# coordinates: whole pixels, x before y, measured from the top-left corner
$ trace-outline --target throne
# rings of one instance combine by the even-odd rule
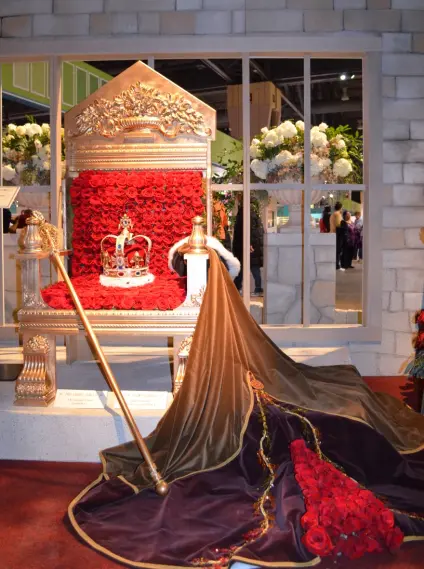
[[[210,145],[215,136],[216,112],[141,62],[137,62],[65,114],[65,133],[68,195],[62,195],[62,202],[71,206],[64,216],[64,225],[69,225],[71,256],[68,264],[77,293],[97,334],[138,334],[174,337],[174,358],[182,341],[193,332],[206,283],[208,253],[197,245],[202,242],[202,216],[207,211],[208,231],[211,224],[209,200]],[[84,333],[63,282],[58,282],[40,291],[39,261],[49,255],[40,244],[36,219],[31,219],[21,240],[18,255],[22,268],[23,308],[18,312],[19,331],[23,338],[24,368],[16,383],[16,404],[48,405],[56,395],[56,340],[59,335],[66,338],[67,364],[79,359],[79,337]],[[187,279],[182,279],[168,269],[168,252],[172,245],[191,234],[186,255]],[[63,235],[66,251],[67,231]],[[120,246],[127,248],[123,256]]]

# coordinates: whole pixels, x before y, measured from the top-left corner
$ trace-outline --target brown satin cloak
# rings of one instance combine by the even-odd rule
[[[280,401],[301,407],[364,422],[384,435],[399,452],[414,452],[424,445],[424,417],[416,413],[391,396],[373,393],[363,381],[355,367],[349,365],[314,367],[296,363],[283,353],[267,336],[255,322],[246,308],[226,269],[214,251],[210,251],[210,267],[207,286],[194,335],[184,381],[174,401],[154,431],[146,441],[163,476],[169,482],[196,472],[217,468],[229,462],[238,454],[253,404],[253,396],[247,376],[248,370],[265,385],[265,391]],[[151,484],[150,476],[134,442],[130,442],[101,452],[106,473],[113,476],[121,475],[129,482],[141,488]]]

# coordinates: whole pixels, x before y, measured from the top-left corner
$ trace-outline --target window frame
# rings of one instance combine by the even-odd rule
[[[212,36],[127,38],[79,38],[19,41],[12,39],[0,39],[0,63],[39,61],[48,61],[50,73],[49,83],[50,89],[51,143],[52,162],[50,187],[44,189],[51,194],[51,223],[62,226],[60,143],[62,89],[61,62],[127,59],[145,59],[154,68],[154,59],[188,59],[199,58],[242,59],[243,71],[243,135],[244,163],[249,164],[250,127],[250,82],[249,71],[251,58],[303,58],[305,63],[305,119],[310,123],[310,71],[306,67],[312,58],[363,59],[363,117],[364,153],[367,158],[364,162],[364,188],[368,188],[364,193],[364,267],[363,290],[363,324],[359,325],[263,325],[262,328],[272,340],[281,345],[314,345],[337,346],[352,343],[377,342],[381,340],[381,326],[382,310],[381,299],[382,265],[381,241],[382,217],[381,205],[384,195],[383,172],[381,103],[382,95],[381,38],[367,34],[359,34],[344,36],[311,36],[300,34],[267,37],[265,43],[263,37],[219,37],[219,41]],[[304,305],[309,311],[309,263],[305,263],[309,249],[309,210],[305,207],[304,266]],[[250,259],[248,248],[244,246],[244,278],[245,302],[248,306],[248,285]],[[2,274],[0,280],[0,327],[16,327],[4,323],[4,279]],[[250,169],[244,168],[243,199],[250,201]],[[249,208],[245,207],[244,244],[248,243],[250,230]],[[311,189],[310,172],[305,172],[305,203],[309,203]],[[3,259],[3,236],[0,220],[0,263]],[[361,185],[354,189],[363,189]]]

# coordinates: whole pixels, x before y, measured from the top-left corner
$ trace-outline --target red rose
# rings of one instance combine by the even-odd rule
[[[99,175],[96,174],[91,176],[90,181],[89,183],[92,188],[96,188],[101,186],[104,182],[103,177],[101,174]]]
[[[386,508],[379,514],[378,526],[380,530],[384,532],[393,528],[395,523],[394,516],[393,512]]]
[[[327,556],[333,551],[334,547],[330,537],[324,527],[318,526],[314,526],[307,531],[302,537],[302,542],[309,551],[314,554],[320,556]]]
[[[317,512],[313,509],[309,509],[302,517],[301,520],[301,524],[304,529],[307,530],[318,525],[319,525],[319,520]]]
[[[390,551],[393,551],[399,548],[402,544],[404,540],[404,535],[402,531],[398,527],[394,527],[394,528],[388,531],[386,538],[386,544]]]
[[[346,540],[341,540],[336,548],[336,553],[341,553],[345,555],[351,559],[357,559],[363,556],[367,551],[367,541],[363,538],[356,536],[349,536]]]

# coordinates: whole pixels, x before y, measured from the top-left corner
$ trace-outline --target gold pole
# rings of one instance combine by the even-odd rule
[[[100,366],[108,385],[115,395],[139,450],[146,462],[155,485],[156,492],[160,495],[165,496],[168,492],[168,485],[163,479],[156,466],[127,404],[96,336],[86,314],[62,261],[62,260],[56,249],[54,240],[49,233],[47,225],[41,213],[33,211],[33,217],[39,221],[40,227],[51,249],[51,254],[62,277],[68,288],[78,314],[86,331],[88,337],[100,362]]]

